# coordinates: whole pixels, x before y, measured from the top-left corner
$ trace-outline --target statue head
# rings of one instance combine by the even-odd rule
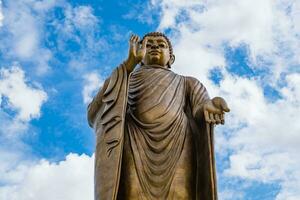
[[[150,32],[145,35],[141,41],[141,43],[146,39],[147,39],[146,48],[146,53],[144,59],[143,59],[141,64],[144,65],[154,65],[152,64],[159,65],[165,67],[171,68],[171,66],[174,62],[175,61],[175,57],[173,53],[172,45],[170,41],[167,36],[162,33],[158,32]]]

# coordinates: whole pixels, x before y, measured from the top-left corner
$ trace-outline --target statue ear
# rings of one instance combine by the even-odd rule
[[[175,56],[173,53],[170,57],[170,58],[168,62],[169,67],[171,68],[171,66],[174,62],[175,60]]]

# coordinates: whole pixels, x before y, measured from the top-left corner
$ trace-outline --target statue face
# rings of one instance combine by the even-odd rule
[[[147,36],[146,51],[145,58],[144,56],[143,63],[146,65],[154,65],[152,64],[163,66],[165,67],[170,59],[170,55],[169,48],[168,44],[166,40],[163,36]]]

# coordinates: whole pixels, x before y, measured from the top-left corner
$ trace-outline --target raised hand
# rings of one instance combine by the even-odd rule
[[[206,122],[214,124],[225,124],[224,115],[225,112],[229,112],[230,110],[228,107],[226,102],[223,98],[219,97],[216,97],[211,100],[205,103],[204,108],[204,115]]]
[[[132,34],[129,41],[129,53],[128,58],[126,62],[127,68],[130,71],[132,71],[136,65],[142,61],[146,53],[146,48],[147,38],[144,39],[142,44],[140,44],[140,40],[139,36]]]

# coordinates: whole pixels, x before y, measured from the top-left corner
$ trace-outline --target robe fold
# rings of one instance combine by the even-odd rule
[[[179,75],[166,68],[158,66],[142,66],[128,75],[125,67],[122,63],[105,82],[102,88],[88,107],[88,116],[89,124],[95,129],[96,135],[95,172],[95,200],[138,199],[144,200],[186,199],[217,200],[213,142],[213,127],[205,123],[203,116],[203,105],[209,98],[204,86],[196,79]]]

